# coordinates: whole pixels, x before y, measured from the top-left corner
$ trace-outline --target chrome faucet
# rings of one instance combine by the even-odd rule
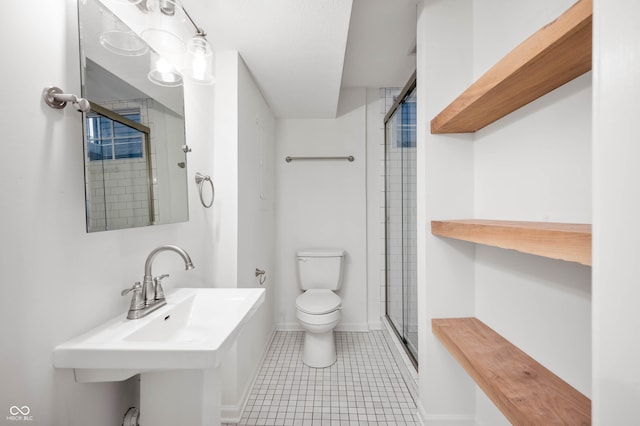
[[[185,263],[185,270],[195,269],[188,254],[180,247],[173,245],[164,245],[158,247],[151,251],[146,260],[143,280],[143,284],[136,282],[133,287],[126,289],[121,292],[123,296],[132,291],[133,295],[127,319],[138,319],[143,317],[165,305],[166,301],[161,283],[163,279],[169,276],[167,273],[154,278],[152,274],[152,266],[155,256],[162,251],[173,251],[179,254],[183,259]]]

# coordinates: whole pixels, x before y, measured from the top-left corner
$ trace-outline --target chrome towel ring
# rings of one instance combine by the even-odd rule
[[[210,208],[213,204],[215,197],[215,189],[212,181],[210,176],[206,175],[196,172],[195,180],[198,185],[199,194],[200,200],[202,204],[205,208]],[[211,199],[209,203],[205,202],[203,194],[203,186],[205,181],[210,183],[211,189]]]

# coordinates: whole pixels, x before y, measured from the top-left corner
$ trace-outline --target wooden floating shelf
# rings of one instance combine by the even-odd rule
[[[468,220],[431,221],[431,230],[433,235],[451,238],[503,248],[560,260],[570,261],[591,266],[591,224],[583,224],[551,223],[545,222],[527,222],[484,220],[475,219]]]
[[[448,133],[468,133],[475,132],[590,70],[592,61],[592,0],[580,0],[558,18],[535,33],[509,53],[489,70],[431,121],[431,133],[437,134]]]
[[[432,319],[432,331],[511,423],[518,425],[591,425],[591,401],[585,396],[494,331],[476,318]]]

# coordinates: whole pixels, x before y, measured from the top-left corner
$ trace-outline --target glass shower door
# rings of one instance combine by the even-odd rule
[[[416,208],[416,112],[415,81],[413,85],[403,92],[385,120],[385,158],[386,216],[386,312],[389,320],[412,359],[416,364],[418,345],[417,320],[417,305]]]

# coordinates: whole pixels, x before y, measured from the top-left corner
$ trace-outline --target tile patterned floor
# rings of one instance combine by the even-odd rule
[[[305,366],[302,361],[303,332],[277,332],[250,395],[241,419],[241,425],[294,425],[298,426],[371,425],[418,425],[415,402],[409,392],[381,330],[366,333],[340,332],[335,333],[338,358],[335,364],[326,369],[316,369]]]

